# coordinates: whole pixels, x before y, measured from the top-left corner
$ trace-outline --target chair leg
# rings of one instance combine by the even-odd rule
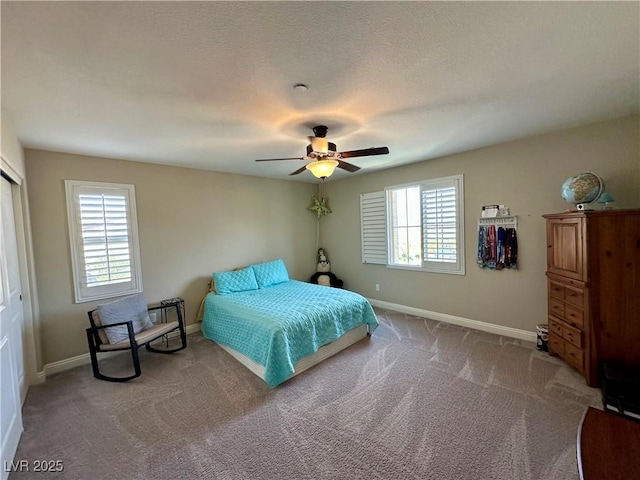
[[[94,377],[101,380],[113,382],[125,382],[138,377],[141,373],[140,365],[138,355],[138,350],[137,346],[131,349],[134,370],[135,374],[127,377],[113,377],[102,374],[99,370],[96,347],[93,340],[93,335],[90,330],[87,330],[87,334],[89,346],[92,368]]]
[[[100,374],[98,364],[96,349],[94,342],[93,337],[91,330],[87,329],[86,333],[88,341],[91,361],[93,373],[94,377],[99,378]]]
[[[186,348],[187,344],[186,333],[186,329],[184,324],[184,320],[182,316],[182,312],[180,308],[177,308],[177,312],[179,327],[182,346],[182,348]]]

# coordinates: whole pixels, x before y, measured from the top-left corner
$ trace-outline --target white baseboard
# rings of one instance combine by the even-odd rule
[[[466,318],[431,311],[373,299],[368,299],[371,305],[390,310],[439,321],[504,336],[531,342],[536,342],[538,335],[534,332],[503,326]]]
[[[44,365],[43,371],[37,373],[37,378],[36,383],[41,383],[45,381],[47,376],[56,373],[80,366],[90,364],[91,361],[89,353],[86,353]],[[201,330],[201,323],[194,323],[186,326],[185,330],[187,334],[198,332]],[[128,350],[126,351],[104,352],[100,354],[100,359],[108,358],[115,355],[126,354],[130,354]]]
[[[369,298],[371,305],[390,310],[444,322],[451,324],[488,332],[499,335],[531,342],[536,342],[537,337],[536,333],[475,320],[431,311]],[[38,372],[36,376],[36,384],[44,382],[47,376],[56,373],[80,366],[90,364],[90,354],[86,353],[51,363],[45,365],[43,371]],[[200,323],[186,325],[186,333],[189,334],[201,331]],[[107,358],[110,356],[129,353],[127,351],[121,351],[117,352],[105,352],[100,354],[100,358]]]
[[[46,374],[44,370],[37,372],[35,378],[31,383],[30,385],[37,385],[43,383],[46,379]]]

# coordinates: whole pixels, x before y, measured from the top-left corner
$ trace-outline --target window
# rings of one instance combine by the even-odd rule
[[[463,175],[454,176],[387,188],[388,230],[388,264],[395,267],[418,268],[434,272],[464,274],[463,213]]]
[[[422,270],[433,272],[459,274],[465,274],[464,253],[463,209],[463,175],[448,177],[385,188],[385,192],[375,192],[361,195],[361,208],[363,263],[386,263],[389,267]],[[386,216],[380,214],[380,209],[386,207]],[[381,248],[384,253],[380,255]]]
[[[134,185],[128,185],[66,180],[65,184],[75,296],[76,303],[141,292],[142,288]]]
[[[388,263],[392,265],[421,266],[422,262],[422,227],[420,194],[420,185],[387,190],[389,218],[389,256]]]

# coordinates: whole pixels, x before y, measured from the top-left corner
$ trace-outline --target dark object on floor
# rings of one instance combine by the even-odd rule
[[[603,405],[606,410],[612,411],[636,420],[640,422],[640,371],[633,369],[628,366],[615,362],[604,362],[601,376]]]
[[[169,354],[183,349],[187,347],[186,334],[180,301],[175,302],[147,308],[147,315],[145,321],[149,321],[148,312],[165,310],[172,307],[176,309],[177,321],[156,324],[142,330],[134,329],[135,319],[127,319],[123,316],[124,321],[104,323],[101,317],[100,308],[89,311],[88,315],[91,327],[86,329],[93,372],[94,377],[102,380],[114,382],[125,382],[141,375],[140,363],[137,350],[144,345],[149,352]],[[113,377],[102,374],[99,370],[97,352],[117,351],[130,350],[135,374],[127,377]],[[167,335],[178,329],[182,345],[172,349],[160,349],[150,346],[151,342]],[[122,340],[112,343],[109,338],[105,329],[126,326],[126,337]],[[125,302],[130,301],[130,297],[108,304],[111,308],[117,303],[126,307]]]
[[[537,334],[537,349],[541,351],[548,351],[548,324],[538,324],[536,328]]]

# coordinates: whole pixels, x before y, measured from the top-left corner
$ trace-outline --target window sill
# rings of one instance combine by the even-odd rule
[[[390,269],[404,270],[411,271],[443,274],[462,275],[464,276],[466,274],[464,269],[461,270],[457,269],[448,269],[444,268],[440,269],[436,268],[429,268],[418,266],[399,265],[391,264],[387,264],[386,267]]]

